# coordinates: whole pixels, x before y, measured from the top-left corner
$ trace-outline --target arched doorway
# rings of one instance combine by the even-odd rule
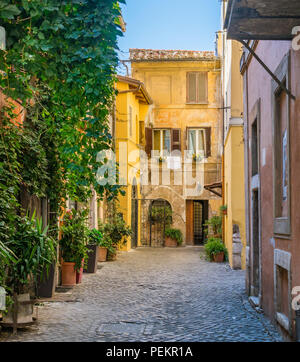
[[[172,224],[172,208],[170,204],[167,200],[161,199],[151,201],[149,212],[150,236],[150,246],[155,247],[163,247],[165,238],[165,229]]]
[[[132,248],[136,248],[138,243],[138,196],[137,183],[135,178],[131,187],[132,188],[131,195],[131,224],[132,234],[133,232],[131,239],[131,246]]]

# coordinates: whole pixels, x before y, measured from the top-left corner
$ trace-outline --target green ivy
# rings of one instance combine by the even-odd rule
[[[119,18],[121,13],[119,3],[125,3],[125,0],[71,0],[67,1],[55,0],[0,0],[0,25],[6,29],[6,50],[0,50],[0,91],[5,97],[6,104],[0,111],[0,240],[4,243],[8,242],[16,232],[16,218],[20,212],[20,193],[23,187],[30,193],[39,197],[47,196],[50,201],[53,228],[58,223],[54,213],[60,212],[62,205],[68,194],[72,199],[84,202],[90,197],[90,186],[92,185],[100,197],[105,196],[110,199],[118,195],[120,188],[116,185],[98,185],[96,177],[97,169],[102,164],[96,161],[98,152],[112,147],[112,140],[109,130],[108,118],[115,96],[115,73],[118,62],[117,51],[117,37],[122,35]],[[20,104],[26,111],[26,119],[23,125],[18,127],[13,123],[16,119],[15,106],[11,99]]]

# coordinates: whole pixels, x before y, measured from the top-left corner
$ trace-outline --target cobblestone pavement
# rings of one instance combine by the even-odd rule
[[[244,271],[231,271],[227,264],[210,263],[204,260],[202,248],[197,247],[184,247],[175,249],[155,249],[141,248],[125,253],[121,253],[115,262],[101,263],[101,267],[96,274],[84,274],[82,284],[75,287],[64,302],[48,302],[38,307],[39,321],[37,325],[19,333],[15,338],[6,331],[0,332],[0,340],[9,341],[148,341],[176,342],[213,341],[281,341],[281,337],[263,315],[258,313],[251,308],[244,293]]]

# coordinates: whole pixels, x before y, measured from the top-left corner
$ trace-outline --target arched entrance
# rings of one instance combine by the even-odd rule
[[[132,234],[133,232],[131,239],[131,246],[132,248],[136,248],[138,243],[138,193],[136,181],[134,178],[132,186],[131,199],[131,224]]]
[[[152,201],[150,205],[149,213],[150,235],[150,246],[155,247],[163,247],[165,238],[165,229],[172,224],[172,208],[169,202],[163,199],[158,199]]]

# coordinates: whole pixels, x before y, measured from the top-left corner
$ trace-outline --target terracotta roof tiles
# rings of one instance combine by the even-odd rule
[[[163,60],[197,60],[216,59],[215,53],[212,51],[202,51],[180,50],[165,50],[143,49],[130,49],[130,60],[134,61],[138,61]]]

